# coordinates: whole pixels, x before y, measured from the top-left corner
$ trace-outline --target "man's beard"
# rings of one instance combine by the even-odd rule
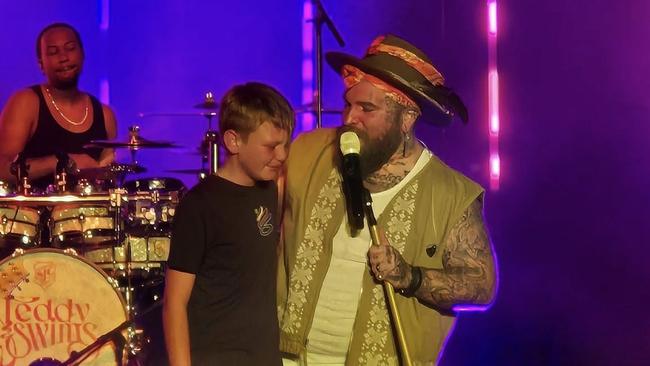
[[[399,114],[388,117],[391,121],[391,126],[384,136],[378,139],[372,140],[365,131],[362,131],[346,125],[340,126],[337,130],[337,142],[343,132],[351,131],[357,134],[361,142],[360,159],[361,178],[365,179],[378,170],[389,161],[402,141],[401,130],[399,126]]]

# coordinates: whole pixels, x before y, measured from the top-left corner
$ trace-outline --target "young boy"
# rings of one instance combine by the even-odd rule
[[[282,170],[295,120],[295,116],[287,100],[271,87],[257,82],[234,86],[223,98],[220,105],[220,131],[228,156],[216,176],[209,176],[188,192],[180,203],[175,220],[167,271],[163,310],[165,340],[171,365],[281,365],[275,293],[276,283],[277,246],[279,238],[279,219],[277,215],[277,188],[274,181]]]

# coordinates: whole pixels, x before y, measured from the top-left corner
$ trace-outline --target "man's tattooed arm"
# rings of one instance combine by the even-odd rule
[[[496,288],[496,278],[494,257],[482,216],[482,203],[476,199],[464,213],[461,218],[453,227],[446,240],[445,250],[443,254],[443,269],[422,269],[422,284],[415,294],[422,301],[440,309],[451,310],[453,306],[466,304],[481,305],[489,304],[493,299]]]
[[[482,204],[478,199],[466,210],[460,219],[452,228],[446,239],[445,251],[443,253],[443,269],[434,269],[422,268],[422,281],[420,286],[414,294],[418,299],[425,303],[442,310],[450,310],[457,305],[483,305],[488,304],[492,301],[496,287],[496,279],[495,266],[492,250],[482,218]],[[377,279],[389,281],[397,289],[405,289],[409,287],[412,277],[411,265],[407,263],[396,249],[387,243],[387,239],[381,238],[385,245],[371,247],[369,251],[369,258],[372,271]]]

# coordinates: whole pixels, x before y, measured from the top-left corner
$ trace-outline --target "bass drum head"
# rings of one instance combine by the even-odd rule
[[[0,262],[0,299],[2,303],[0,307],[0,365],[26,365],[33,361],[43,358],[51,358],[63,361],[69,358],[71,352],[81,350],[125,321],[127,316],[124,299],[114,285],[115,282],[95,265],[72,253],[54,249],[35,249],[30,251],[18,251]],[[89,355],[79,364],[86,365],[117,365],[115,345],[109,341],[97,351]]]

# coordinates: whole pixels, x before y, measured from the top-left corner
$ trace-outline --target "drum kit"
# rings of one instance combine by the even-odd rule
[[[164,281],[164,271],[170,248],[171,229],[176,208],[187,188],[181,181],[172,177],[127,179],[129,175],[147,172],[145,168],[136,162],[136,151],[178,147],[170,142],[145,139],[139,135],[139,128],[132,127],[126,140],[96,140],[89,143],[87,148],[108,148],[129,150],[132,163],[113,163],[105,167],[82,170],[67,169],[69,162],[59,162],[54,183],[41,193],[31,187],[25,164],[14,169],[18,184],[14,187],[0,180],[0,259],[0,290],[4,303],[0,307],[0,365],[56,365],[81,364],[86,365],[139,364],[148,342],[146,329],[138,325],[138,318],[160,304]],[[209,169],[186,171],[216,174],[218,155],[217,132],[212,130],[211,121],[217,106],[209,92],[205,102],[195,106],[207,111],[208,126],[201,154]]]

